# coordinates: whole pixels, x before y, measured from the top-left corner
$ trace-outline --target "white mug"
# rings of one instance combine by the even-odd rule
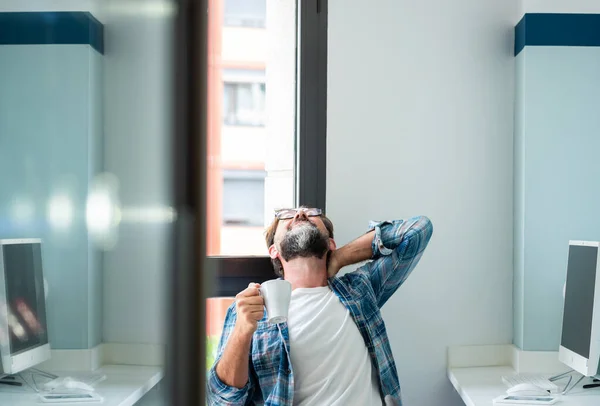
[[[278,324],[286,322],[288,317],[288,312],[291,299],[291,295],[292,287],[290,282],[283,280],[269,280],[271,281],[264,282],[259,289],[261,295],[264,299],[265,306],[267,311],[267,319],[270,324]]]

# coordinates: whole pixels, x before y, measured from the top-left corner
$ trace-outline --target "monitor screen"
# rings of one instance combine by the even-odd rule
[[[595,285],[596,281],[596,271],[598,251],[598,247],[588,246],[570,245],[569,249],[565,295],[561,345],[589,360],[590,350]]]
[[[5,282],[8,309],[7,310],[9,333],[9,346],[11,355],[15,355],[28,350],[48,343],[44,289],[44,284],[40,243],[2,244]]]

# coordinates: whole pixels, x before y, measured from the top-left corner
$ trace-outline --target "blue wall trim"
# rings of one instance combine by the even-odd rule
[[[583,46],[596,47],[600,46],[600,14],[544,14],[533,13],[525,15],[515,28],[515,56],[519,54],[525,46]]]
[[[104,53],[104,26],[88,12],[0,12],[0,45],[50,44],[88,44],[102,54]]]

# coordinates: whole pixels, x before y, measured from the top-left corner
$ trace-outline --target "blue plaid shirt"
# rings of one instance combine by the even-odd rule
[[[353,272],[328,279],[329,286],[349,311],[363,338],[378,376],[382,400],[387,405],[402,406],[400,385],[384,322],[381,315],[380,309],[407,278],[418,262],[431,237],[433,230],[430,220],[425,216],[389,222],[371,222],[369,231],[375,230],[372,246],[372,260]],[[234,388],[223,383],[216,374],[216,366],[223,353],[224,348],[236,322],[235,303],[227,313],[215,363],[209,373],[207,380],[207,401],[210,406],[264,405],[269,406],[293,406],[294,376],[289,354],[290,350],[289,335],[287,324],[271,325],[263,318],[253,336],[249,358],[249,380],[244,388]]]

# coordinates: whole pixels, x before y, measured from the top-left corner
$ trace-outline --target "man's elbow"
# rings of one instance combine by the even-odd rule
[[[427,246],[433,234],[433,224],[427,216],[418,216],[414,218],[414,222],[406,236],[406,246],[405,251],[411,256],[416,256],[423,252]]]
[[[422,235],[421,237],[424,241],[426,246],[427,245],[432,236],[433,232],[433,224],[430,219],[426,216],[420,216],[420,221],[422,225],[421,227],[421,231]]]
[[[206,388],[206,402],[208,406],[242,406],[245,405],[248,394],[249,384],[242,388],[238,388],[227,385],[218,377],[216,370],[217,360],[207,375]]]

